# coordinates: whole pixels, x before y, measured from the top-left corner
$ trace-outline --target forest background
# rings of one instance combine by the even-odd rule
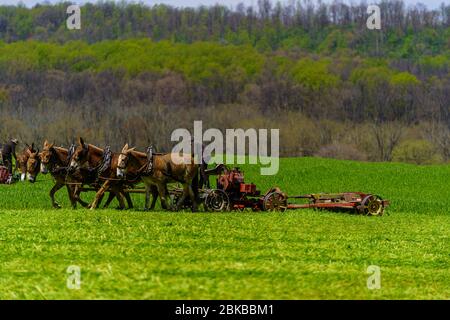
[[[315,156],[374,161],[399,161],[423,164],[449,162],[450,155],[450,4],[431,10],[423,5],[408,6],[397,0],[381,1],[381,30],[369,30],[365,24],[369,16],[366,3],[348,5],[340,1],[328,3],[305,1],[274,2],[259,0],[254,7],[240,4],[233,8],[219,5],[188,8],[121,2],[98,2],[81,6],[81,30],[68,30],[66,26],[68,3],[6,6],[0,6],[0,142],[14,136],[23,142],[40,144],[45,139],[67,146],[80,134],[88,142],[103,146],[108,145],[117,150],[126,142],[141,149],[153,143],[160,151],[171,149],[170,133],[177,128],[191,128],[194,120],[203,120],[205,128],[280,128],[280,152],[282,156]]]

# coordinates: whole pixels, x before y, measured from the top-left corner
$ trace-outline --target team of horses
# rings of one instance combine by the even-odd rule
[[[196,211],[199,202],[198,195],[200,176],[200,172],[203,167],[195,162],[193,154],[161,153],[156,153],[150,148],[145,152],[140,152],[126,144],[120,152],[113,152],[108,148],[103,149],[87,143],[80,137],[77,142],[68,149],[56,146],[46,140],[41,151],[35,148],[34,144],[27,146],[17,158],[22,181],[26,179],[34,184],[38,173],[49,174],[53,177],[54,185],[50,191],[51,204],[55,208],[61,207],[55,200],[55,193],[62,188],[66,187],[72,207],[76,209],[77,203],[86,208],[95,209],[99,207],[106,193],[110,193],[104,207],[108,207],[115,198],[119,201],[119,209],[133,208],[133,202],[128,191],[140,183],[145,184],[145,210],[154,209],[158,196],[160,199],[162,208],[169,210],[179,210],[187,198],[191,200],[193,211]],[[172,183],[178,183],[182,185],[182,195],[176,203],[171,203],[169,200],[168,185]],[[91,204],[82,200],[80,194],[87,188],[96,192],[95,198]],[[153,200],[150,205],[150,196]]]

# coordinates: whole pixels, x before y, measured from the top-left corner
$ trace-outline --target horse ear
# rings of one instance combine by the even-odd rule
[[[25,143],[27,149],[31,149],[30,148],[29,144]]]
[[[127,151],[130,152],[135,151],[136,147],[134,147],[130,149]]]
[[[55,144],[56,143],[53,143],[49,145],[49,149],[53,148]]]
[[[84,143],[85,145],[83,138],[81,137],[80,136],[78,141],[80,146],[83,147],[84,147]]]
[[[35,147],[34,143],[32,143],[31,148],[31,150],[34,150],[34,145]]]
[[[129,147],[128,143],[126,144],[125,145],[122,150],[122,153],[126,153],[127,152]]]

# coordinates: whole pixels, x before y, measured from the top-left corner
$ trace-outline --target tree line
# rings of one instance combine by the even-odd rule
[[[0,38],[6,42],[34,39],[40,41],[65,42],[75,40],[81,40],[91,43],[106,40],[137,38],[149,38],[155,41],[167,40],[184,43],[192,43],[198,41],[209,41],[239,45],[246,44],[265,51],[284,49],[331,52],[347,47],[361,54],[391,55],[402,58],[438,52],[448,44],[448,28],[450,24],[450,6],[443,3],[438,9],[430,10],[420,4],[408,8],[402,0],[383,0],[379,2],[383,29],[379,32],[372,32],[366,28],[367,14],[367,2],[349,5],[337,0],[330,3],[316,2],[312,0],[298,0],[274,3],[269,0],[258,0],[256,6],[247,6],[240,2],[234,9],[221,5],[180,8],[163,5],[148,6],[144,4],[123,2],[103,1],[83,5],[81,9],[82,29],[75,32],[66,29],[67,9],[71,2],[62,2],[56,5],[42,4],[29,8],[22,5],[12,6],[0,6]]]
[[[430,162],[447,161],[450,157],[449,129],[450,125],[450,47],[449,6],[442,5],[438,10],[429,10],[420,5],[408,8],[400,1],[381,1],[382,30],[368,30],[365,25],[367,18],[366,4],[347,5],[337,1],[327,4],[302,1],[280,4],[262,0],[255,8],[239,5],[234,9],[219,6],[190,8],[107,2],[82,6],[82,30],[70,31],[65,28],[67,3],[29,7],[0,5],[0,101],[0,138],[4,140],[13,135],[28,142],[52,139],[59,144],[69,145],[80,133],[94,143],[120,148],[125,141],[142,148],[151,143],[163,150],[171,148],[170,133],[175,128],[192,126],[194,120],[203,120],[207,126],[219,128],[281,128],[281,155],[286,156],[315,155],[363,160]]]

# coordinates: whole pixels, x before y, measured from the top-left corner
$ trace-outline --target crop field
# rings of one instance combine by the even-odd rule
[[[231,212],[222,213],[142,211],[144,196],[133,195],[137,209],[121,211],[113,209],[118,203],[113,201],[112,209],[92,211],[84,209],[70,210],[65,189],[57,192],[57,200],[65,209],[52,210],[48,193],[52,185],[51,177],[39,175],[36,184],[18,183],[12,186],[0,186],[0,299],[450,299],[450,167],[445,165],[433,166],[420,166],[392,163],[369,163],[311,158],[282,158],[277,176],[260,176],[258,167],[243,166],[247,182],[254,182],[263,193],[273,185],[290,194],[325,192],[360,191],[376,193],[392,202],[383,217],[368,217],[342,212],[300,210],[278,213]],[[81,273],[81,287],[77,290],[67,288],[67,268],[72,265],[79,266]],[[369,290],[367,286],[369,265],[379,266],[381,271],[381,289]],[[83,199],[92,198],[92,194],[82,194]]]

